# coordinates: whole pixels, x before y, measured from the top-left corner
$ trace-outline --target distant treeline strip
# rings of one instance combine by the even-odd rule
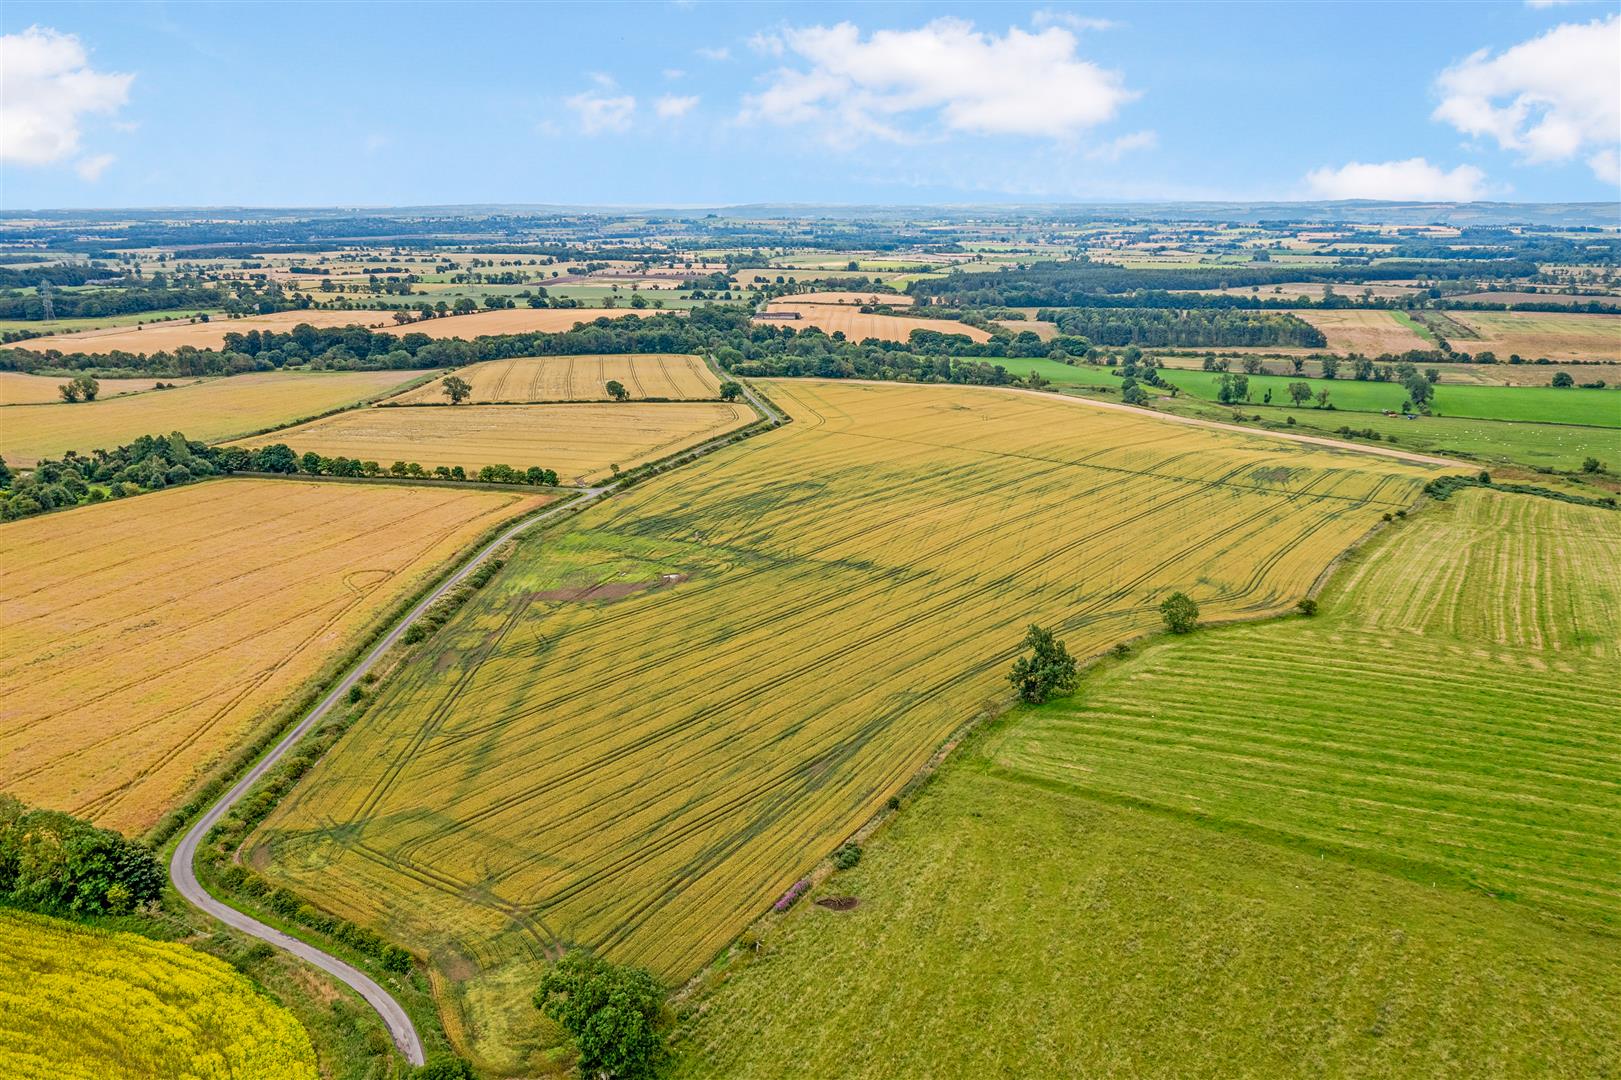
[[[1323,348],[1328,344],[1322,331],[1291,314],[1248,311],[1080,308],[1056,311],[1040,310],[1039,318],[1056,323],[1062,334],[1085,339],[1094,345],[1117,347],[1224,347],[1267,346]]]

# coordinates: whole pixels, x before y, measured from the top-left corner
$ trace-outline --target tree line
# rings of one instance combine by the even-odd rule
[[[1103,346],[1179,347],[1265,346],[1323,348],[1328,344],[1322,331],[1292,314],[1249,311],[1079,308],[1059,311],[1040,311],[1043,320],[1055,322],[1063,334]]]

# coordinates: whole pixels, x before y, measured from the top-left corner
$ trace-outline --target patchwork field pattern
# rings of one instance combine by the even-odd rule
[[[55,458],[72,449],[86,454],[96,449],[113,449],[145,434],[167,434],[178,430],[195,440],[214,442],[287,423],[375,397],[420,376],[419,372],[382,371],[378,372],[263,372],[208,380],[174,389],[78,404],[39,405],[0,412],[0,453],[10,465],[29,465],[41,458]]]
[[[613,319],[665,313],[654,309],[548,308],[544,309],[510,308],[415,322],[392,331],[399,333],[422,333],[434,339],[457,338],[468,340],[482,336],[538,332],[562,332],[570,330],[577,324],[593,322],[600,318]]]
[[[251,982],[227,964],[179,944],[154,941],[134,934],[109,932],[46,917],[0,910],[0,1015],[0,1069],[11,1080],[135,1080],[152,1077],[275,1077],[287,1080],[316,1080],[318,1073],[310,1038],[292,1015],[255,990]]]
[[[712,400],[719,396],[719,381],[699,356],[666,354],[602,355],[528,357],[480,362],[453,373],[472,385],[471,403],[587,401],[611,401],[604,385],[611,379],[624,385],[633,399]],[[446,404],[441,378],[397,398],[401,404]]]
[[[0,405],[61,403],[59,387],[71,379],[64,376],[53,377],[6,371],[0,373]],[[156,381],[188,383],[196,380],[145,377],[126,379],[99,379],[99,400],[121,395],[152,390]],[[0,427],[5,421],[7,414],[0,414]]]
[[[218,349],[229,333],[246,334],[254,330],[284,333],[303,323],[319,328],[355,326],[392,330],[396,326],[391,312],[372,310],[334,310],[306,309],[234,318],[216,317],[206,321],[177,320],[149,323],[141,327],[121,326],[31,339],[13,346],[41,352],[55,350],[65,353],[103,353],[117,351],[141,354],[169,351],[188,346],[200,349]]]
[[[979,328],[948,320],[918,318],[877,314],[863,314],[855,307],[823,303],[808,303],[795,300],[778,300],[770,303],[766,309],[773,312],[798,312],[798,319],[776,319],[756,320],[764,323],[801,329],[814,326],[829,334],[842,332],[849,341],[857,342],[870,338],[908,342],[913,331],[919,329],[966,336],[975,342],[989,340],[990,334]]]
[[[1232,629],[1162,646],[1086,685],[1075,699],[1034,712],[1013,727],[995,758],[1012,770],[1083,790],[1162,807],[1398,870],[1426,882],[1448,881],[1534,906],[1576,923],[1621,926],[1621,714],[1617,712],[1615,676],[1621,653],[1621,514],[1544,499],[1471,491],[1429,508],[1342,571],[1343,596],[1319,619]]]
[[[416,591],[469,542],[507,517],[546,502],[542,496],[450,488],[234,479],[210,481],[0,526],[0,714],[0,787],[30,803],[66,810],[134,835],[149,827],[227,756],[297,698],[309,681],[388,610]]]
[[[796,421],[591,509],[554,534],[525,539],[502,571],[382,689],[373,707],[264,824],[250,855],[277,882],[420,949],[460,980],[579,941],[677,980],[695,970],[906,781],[956,726],[1007,698],[1006,669],[1029,622],[1052,626],[1082,655],[1157,625],[1163,595],[1185,588],[1216,618],[1272,613],[1294,603],[1334,557],[1385,513],[1409,505],[1430,470],[1406,463],[1200,429],[1029,395],[976,388],[773,382],[769,391]]]
[[[716,402],[630,403],[604,404],[520,405],[376,408],[351,411],[242,442],[249,447],[283,442],[299,452],[377,461],[386,467],[398,459],[428,466],[460,466],[475,471],[486,465],[505,464],[522,469],[533,465],[556,470],[563,482],[585,482],[608,473],[614,463],[625,469],[750,424],[757,418],[747,405]]]

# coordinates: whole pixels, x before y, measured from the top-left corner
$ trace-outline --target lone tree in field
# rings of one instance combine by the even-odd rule
[[[735,381],[728,380],[721,384],[719,390],[721,401],[735,401],[742,396],[743,388],[741,384]]]
[[[1054,640],[1052,632],[1032,623],[1022,643],[1024,647],[1032,650],[1032,655],[1019,657],[1009,675],[1009,679],[1022,701],[1040,705],[1056,694],[1067,694],[1074,690],[1078,680],[1076,663],[1061,641]]]
[[[1302,381],[1288,383],[1287,390],[1295,406],[1299,407],[1312,398],[1313,392],[1309,384]]]
[[[472,388],[470,384],[458,376],[449,376],[442,382],[442,392],[449,398],[452,405],[456,405],[470,398]]]
[[[575,950],[567,953],[545,973],[533,998],[534,1006],[573,1036],[579,1056],[577,1067],[580,1076],[635,1080],[654,1076],[666,1055],[662,1032],[667,1023],[663,989],[650,973],[638,968],[617,966],[583,951]]]
[[[628,400],[630,396],[629,392],[623,384],[616,380],[608,380],[605,385],[605,389],[608,394],[613,400],[621,402]]]
[[[1170,632],[1181,634],[1191,632],[1198,625],[1199,609],[1195,601],[1184,593],[1179,591],[1172,594],[1158,607]]]

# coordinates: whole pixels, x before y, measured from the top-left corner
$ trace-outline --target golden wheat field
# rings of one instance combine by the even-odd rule
[[[9,1080],[151,1080],[155,1078],[316,1080],[318,1068],[308,1034],[291,1014],[256,991],[250,981],[227,964],[179,944],[154,941],[131,933],[110,932],[36,915],[0,910],[0,1071]]]
[[[453,373],[472,385],[471,403],[517,402],[610,401],[605,385],[610,380],[620,381],[634,399],[713,400],[719,395],[719,381],[699,356],[662,354],[622,355],[594,355],[525,357],[476,363]],[[447,404],[441,378],[397,398],[401,404]]]
[[[790,301],[785,300],[773,301],[766,309],[773,312],[798,312],[798,319],[756,319],[758,323],[790,327],[799,330],[814,326],[829,334],[842,332],[848,340],[857,342],[870,338],[909,342],[912,331],[919,329],[951,334],[961,334],[976,342],[986,341],[991,336],[985,330],[948,320],[930,319],[862,313],[856,308],[831,304],[803,302],[797,299]]]
[[[169,390],[75,404],[40,405],[0,411],[0,455],[13,465],[30,465],[41,458],[55,458],[72,449],[82,453],[121,446],[142,435],[181,432],[193,440],[213,442],[288,423],[376,397],[421,376],[420,372],[379,371],[375,372],[265,372],[207,380]]]
[[[1387,353],[1398,353],[1432,348],[1431,343],[1411,328],[1398,321],[1392,312],[1381,310],[1298,310],[1291,313],[1322,331],[1327,339],[1327,349],[1337,353],[1357,353],[1376,356]]]
[[[31,803],[69,811],[134,835],[150,827],[236,749],[277,717],[334,658],[355,646],[378,619],[440,572],[461,548],[501,521],[546,502],[540,495],[448,488],[226,478],[5,524],[0,533],[0,788]]]
[[[302,323],[319,328],[357,326],[393,330],[395,325],[391,312],[371,310],[334,310],[306,309],[235,318],[215,317],[206,322],[177,320],[148,324],[142,327],[124,326],[30,339],[14,346],[40,352],[54,350],[66,353],[98,353],[121,351],[138,354],[172,350],[186,346],[202,349],[218,349],[228,333],[248,333],[255,330],[286,333]]]
[[[390,682],[355,728],[280,806],[254,840],[252,856],[277,882],[425,952],[455,978],[476,980],[570,942],[588,945],[676,980],[691,974],[902,785],[957,726],[1008,699],[1005,673],[1030,622],[1051,626],[1082,656],[1159,625],[1157,606],[1171,589],[1189,590],[1210,619],[1262,615],[1292,606],[1336,556],[1385,514],[1409,505],[1430,468],[1183,425],[1038,396],[985,389],[791,381],[765,384],[795,421],[590,509],[556,532],[524,540],[503,571]]]
[[[0,406],[55,403],[62,402],[59,390],[61,385],[71,380],[65,376],[44,376],[13,372],[0,372]],[[146,377],[126,379],[99,379],[98,400],[152,390],[157,382],[189,384],[197,380]],[[0,414],[0,427],[4,424],[4,414]]]
[[[615,309],[585,308],[567,309],[551,308],[545,309],[511,308],[415,322],[389,331],[397,333],[422,333],[434,339],[455,338],[470,340],[480,336],[513,334],[533,332],[562,332],[570,330],[578,323],[589,323],[601,318],[613,319],[646,315],[679,313],[646,309]]]
[[[385,467],[400,459],[427,467],[460,466],[474,471],[486,465],[506,464],[521,469],[537,466],[556,470],[563,482],[585,482],[608,473],[612,464],[627,469],[752,423],[756,417],[747,405],[716,402],[630,403],[605,404],[491,405],[444,407],[385,407],[356,410],[242,441],[249,448],[283,442],[298,452],[378,461]]]

